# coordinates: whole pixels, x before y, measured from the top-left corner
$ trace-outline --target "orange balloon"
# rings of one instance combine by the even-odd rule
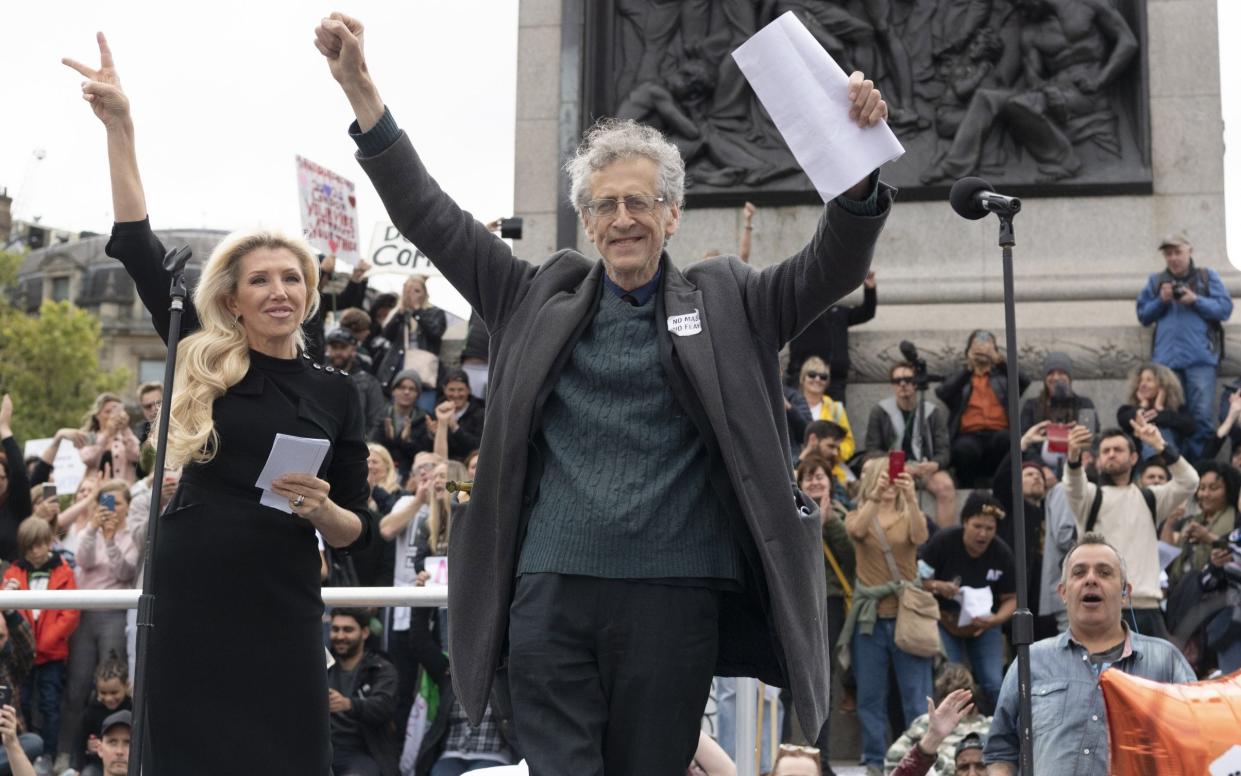
[[[1165,684],[1130,675],[1118,670],[1106,670],[1100,677],[1106,708],[1110,740],[1109,773],[1113,776],[1207,776],[1213,763],[1241,741],[1241,670],[1217,679],[1185,684]]]

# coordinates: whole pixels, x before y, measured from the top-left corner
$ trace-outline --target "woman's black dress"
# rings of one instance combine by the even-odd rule
[[[325,661],[321,624],[320,561],[314,529],[306,519],[260,505],[261,491],[254,485],[278,433],[328,439],[332,444],[318,476],[331,483],[331,500],[361,517],[364,529],[354,547],[364,546],[371,536],[364,432],[358,396],[347,376],[310,361],[308,355],[285,361],[251,351],[249,372],[213,405],[213,416],[220,446],[212,462],[186,466],[179,488],[160,525],[153,561],[155,604],[148,662],[148,754],[144,770],[154,776],[276,774],[328,776],[331,759]],[[160,268],[164,250],[145,221],[116,224],[106,252],[124,262],[162,337],[167,338],[169,276]],[[197,314],[187,302],[182,335],[198,329]]]

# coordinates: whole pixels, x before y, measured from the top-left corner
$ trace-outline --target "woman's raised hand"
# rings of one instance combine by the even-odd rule
[[[62,59],[62,63],[73,69],[87,79],[82,84],[83,98],[90,103],[95,114],[108,129],[118,126],[129,120],[129,101],[122,89],[119,77],[114,64],[112,54],[103,33],[99,31],[97,38],[100,54],[100,68],[95,69],[69,58]]]

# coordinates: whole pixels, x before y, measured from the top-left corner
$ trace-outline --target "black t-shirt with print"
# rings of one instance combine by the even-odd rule
[[[1001,596],[1015,593],[1015,562],[1010,548],[999,537],[995,537],[981,556],[974,558],[967,553],[963,540],[964,528],[959,526],[938,531],[923,548],[922,560],[935,569],[934,580],[957,581],[960,587],[991,587],[994,600],[993,612],[998,608]],[[937,596],[942,612],[957,612],[961,608],[956,601],[945,599]]]

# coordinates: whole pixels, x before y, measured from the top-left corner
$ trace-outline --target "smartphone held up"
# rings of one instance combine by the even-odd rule
[[[906,455],[904,451],[899,450],[890,452],[888,458],[888,469],[889,481],[894,484],[899,476],[905,472],[906,460]]]

